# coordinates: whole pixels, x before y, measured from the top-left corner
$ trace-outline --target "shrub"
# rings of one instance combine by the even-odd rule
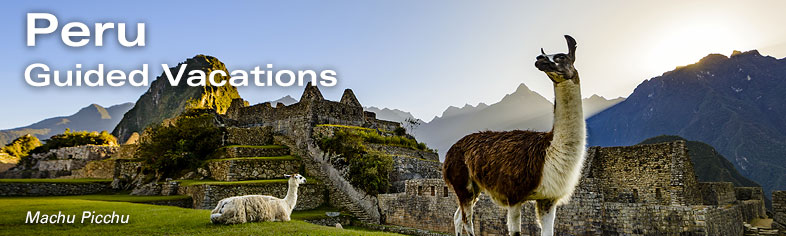
[[[66,147],[72,147],[84,145],[117,145],[117,139],[106,131],[98,132],[79,131],[73,132],[69,129],[66,129],[63,134],[57,134],[48,139],[44,144],[33,149],[30,153],[44,153],[50,150]]]
[[[348,129],[337,129],[332,137],[324,138],[319,141],[320,148],[331,154],[339,155],[341,158],[333,160],[333,164],[348,168],[346,177],[352,185],[365,191],[366,193],[374,195],[387,192],[389,185],[389,172],[392,171],[392,157],[381,153],[369,151],[363,144],[365,138],[360,133],[348,131]]]
[[[141,140],[136,152],[136,156],[141,159],[146,171],[153,171],[156,177],[173,177],[181,171],[189,169],[196,169],[207,159],[209,155],[221,146],[222,132],[215,123],[215,112],[205,110],[194,109],[186,111],[167,125],[158,124],[147,129]]]
[[[29,134],[25,135],[17,138],[7,145],[1,149],[0,148],[0,152],[19,158],[27,157],[31,151],[36,148],[42,145],[42,144],[38,138]]]

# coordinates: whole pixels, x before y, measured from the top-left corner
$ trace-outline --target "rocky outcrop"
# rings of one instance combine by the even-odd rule
[[[203,55],[198,55],[169,69],[173,76],[177,75],[181,64],[187,64],[183,77],[180,82],[179,86],[172,86],[164,73],[151,83],[150,89],[138,99],[134,107],[126,113],[121,121],[115,128],[112,134],[117,137],[119,142],[123,143],[135,132],[141,132],[147,125],[160,123],[167,119],[175,117],[188,107],[211,108],[221,114],[225,113],[233,99],[240,98],[236,88],[228,83],[220,87],[213,86],[208,82],[206,86],[198,87],[186,86],[188,72],[199,69],[208,75],[211,71],[220,70],[227,71],[225,65],[215,57]],[[216,75],[215,81],[229,80],[228,76]]]

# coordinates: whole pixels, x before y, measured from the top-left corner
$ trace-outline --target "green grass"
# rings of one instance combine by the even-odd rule
[[[185,209],[177,207],[150,205],[135,203],[98,201],[92,200],[74,199],[67,197],[26,197],[22,198],[0,198],[0,209],[4,210],[0,217],[0,235],[384,235],[396,235],[382,232],[341,229],[310,224],[297,219],[310,217],[317,213],[309,211],[301,215],[300,212],[293,212],[293,221],[285,222],[268,222],[250,223],[235,225],[214,225],[209,221],[210,210]],[[66,215],[76,215],[75,224],[24,224],[25,218],[28,211],[41,211],[41,214],[56,214],[60,212]],[[82,211],[95,211],[95,214],[110,214],[114,212],[121,215],[129,215],[129,224],[98,224],[80,223]]]
[[[280,149],[287,148],[286,146],[278,145],[265,145],[261,146],[247,145],[229,145],[221,148],[250,148],[269,149]]]
[[[65,199],[70,199],[93,200],[99,201],[122,202],[141,203],[145,203],[163,201],[175,201],[180,200],[191,199],[191,197],[186,195],[155,196],[139,196],[124,194],[95,194],[93,195],[87,195],[65,196],[52,197],[52,198]]]
[[[299,158],[294,156],[288,155],[286,156],[266,157],[243,157],[233,158],[215,159],[207,160],[210,162],[218,161],[237,160],[299,160]]]
[[[95,179],[86,178],[82,179],[0,179],[0,183],[111,183],[113,179]]]
[[[339,210],[335,208],[327,206],[322,206],[315,209],[302,211],[297,211],[293,212],[292,216],[292,219],[301,220],[310,220],[328,218],[328,217],[325,212],[340,212],[341,215],[347,215],[347,213],[342,212]]]

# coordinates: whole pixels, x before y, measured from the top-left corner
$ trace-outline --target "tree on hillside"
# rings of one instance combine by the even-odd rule
[[[143,162],[145,171],[152,171],[157,178],[174,176],[185,170],[197,169],[208,156],[221,146],[222,132],[215,122],[215,111],[206,109],[194,109],[186,111],[179,116],[168,122],[149,127],[142,136],[136,154]]]
[[[0,150],[0,152],[5,153],[9,155],[20,159],[29,155],[32,150],[42,145],[41,141],[36,137],[30,134],[26,134],[17,138],[7,145]]]
[[[86,145],[117,145],[117,139],[106,131],[99,132],[79,131],[71,131],[70,129],[66,129],[63,134],[58,134],[53,136],[42,145],[35,148],[29,153],[44,153],[50,150],[66,147],[72,147]]]

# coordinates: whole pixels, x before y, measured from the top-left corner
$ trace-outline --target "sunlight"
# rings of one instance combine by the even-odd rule
[[[649,40],[651,44],[645,54],[647,59],[641,65],[641,69],[655,75],[672,70],[677,67],[691,64],[712,53],[730,55],[733,50],[747,50],[751,45],[749,40],[745,40],[745,29],[738,27],[739,22],[729,22],[721,19],[706,17],[698,17],[691,19],[685,19],[668,23],[654,36]]]

